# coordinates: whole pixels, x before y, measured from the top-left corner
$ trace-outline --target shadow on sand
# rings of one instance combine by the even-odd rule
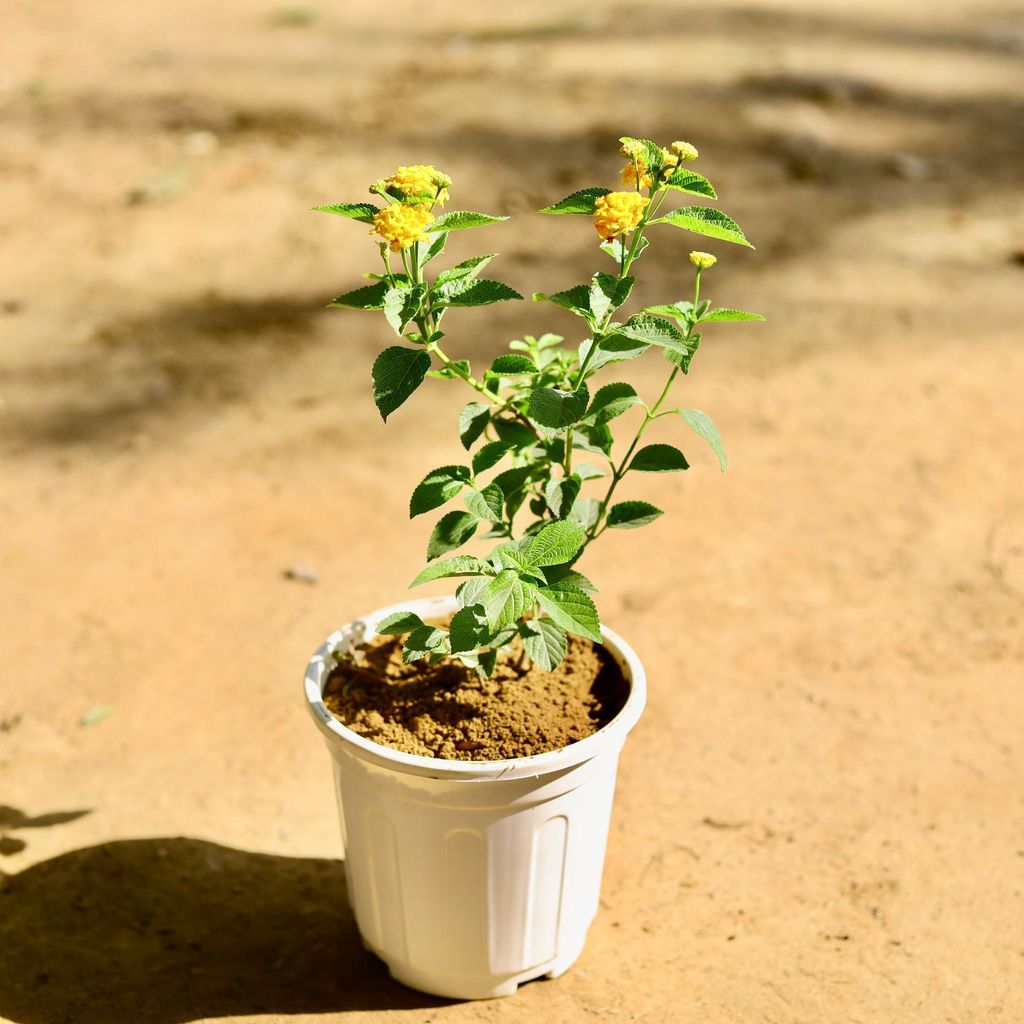
[[[348,903],[341,862],[250,853],[191,838],[159,838],[113,842],[70,852],[0,880],[0,1017],[21,1024],[107,1024],[114,1020],[140,1024],[178,1024],[200,1018],[234,1015],[426,1008],[444,1003],[392,982],[383,964],[363,949]]]

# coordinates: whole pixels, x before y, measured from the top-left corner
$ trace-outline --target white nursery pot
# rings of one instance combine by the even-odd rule
[[[444,997],[471,999],[511,995],[522,982],[544,975],[557,978],[578,958],[597,909],[619,751],[646,704],[645,670],[631,647],[604,627],[605,647],[617,660],[631,689],[619,715],[596,733],[559,750],[510,760],[464,761],[415,756],[369,741],[334,718],[323,704],[322,692],[334,663],[332,652],[345,641],[341,629],[330,636],[311,659],[304,680],[306,702],[333,756],[350,901],[365,945],[385,962],[396,981]],[[393,611],[410,610],[425,619],[445,617],[458,609],[454,596],[402,602],[364,617],[366,639],[373,638],[375,625]]]

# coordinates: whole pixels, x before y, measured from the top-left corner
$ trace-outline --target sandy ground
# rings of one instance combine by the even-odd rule
[[[167,1024],[204,1019],[373,1022],[1010,1022],[1024,1020],[1024,357],[1020,333],[1024,234],[1024,11],[1019,4],[748,1],[742,5],[516,3],[379,5],[7,0],[0,18],[0,869],[0,1016],[20,1024]],[[709,296],[769,315],[767,326],[710,330],[681,397],[715,415],[733,460],[726,475],[691,441],[692,471],[632,489],[672,511],[651,528],[609,536],[589,560],[605,619],[640,650],[652,679],[649,711],[624,753],[600,915],[572,972],[496,1003],[451,1005],[400,988],[360,947],[344,899],[328,758],[299,701],[306,656],[338,623],[402,596],[420,558],[426,527],[405,520],[407,494],[427,467],[457,459],[458,386],[433,382],[384,429],[369,398],[368,367],[389,334],[377,317],[323,310],[327,298],[355,286],[374,256],[361,226],[305,212],[317,202],[361,199],[367,183],[400,162],[435,161],[456,179],[458,207],[515,214],[509,226],[457,242],[457,252],[503,250],[494,272],[524,292],[573,284],[601,265],[588,225],[530,213],[576,187],[615,180],[614,138],[623,132],[696,142],[705,171],[759,250],[719,252]],[[519,332],[576,328],[569,315],[532,305],[464,313],[451,348],[482,361]],[[681,234],[645,260],[642,302],[679,298]],[[654,359],[629,377],[649,391],[662,373]],[[284,577],[296,562],[317,570],[315,585]]]

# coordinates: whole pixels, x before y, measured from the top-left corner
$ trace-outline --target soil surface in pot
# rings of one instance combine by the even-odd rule
[[[375,742],[415,755],[464,760],[498,760],[532,755],[558,749],[589,736],[611,720],[620,711],[628,694],[628,684],[614,658],[602,647],[582,638],[570,637],[566,657],[555,671],[545,672],[513,653],[499,662],[492,677],[486,681],[457,661],[445,661],[429,667],[424,663],[403,664],[401,638],[380,637],[360,648],[366,657],[358,663],[340,663],[330,674],[323,696],[327,708],[350,729]]]

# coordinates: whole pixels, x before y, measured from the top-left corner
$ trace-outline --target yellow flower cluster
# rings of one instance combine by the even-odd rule
[[[632,159],[623,167],[620,176],[622,185],[626,187],[645,188],[650,187],[652,183],[652,176],[647,172],[648,168],[645,160],[641,157],[636,157],[635,164]],[[640,176],[638,184],[637,170]]]
[[[606,241],[616,236],[634,230],[638,225],[650,200],[636,192],[612,192],[597,198],[595,203],[594,224],[600,238]]]
[[[702,251],[692,251],[689,255],[690,262],[696,267],[701,270],[710,268],[717,262],[717,258],[713,255]]]
[[[429,197],[441,206],[448,197],[448,188],[451,184],[451,179],[431,165],[412,165],[410,166],[400,166],[394,174],[384,180],[385,186],[401,193],[408,198],[416,198]]]
[[[683,141],[674,141],[671,146],[671,151],[682,161],[687,161],[697,159],[698,155],[698,150],[690,143]]]
[[[384,208],[374,215],[371,235],[377,235],[389,244],[391,251],[396,252],[410,247],[418,241],[427,241],[426,228],[435,218],[426,205],[409,206],[403,203],[394,203]]]

